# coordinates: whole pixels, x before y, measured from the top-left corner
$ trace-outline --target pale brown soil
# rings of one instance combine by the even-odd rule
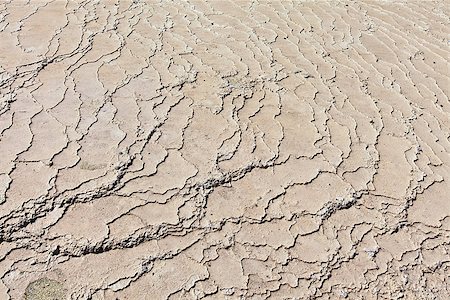
[[[371,1],[363,2],[218,0],[214,1],[85,1],[0,1],[0,299],[104,299],[450,299],[450,202],[449,1]]]

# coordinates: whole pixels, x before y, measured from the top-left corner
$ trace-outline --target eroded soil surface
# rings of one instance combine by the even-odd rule
[[[48,1],[2,1],[0,10],[0,299],[342,299],[449,299],[450,194],[449,10],[447,1],[386,2],[212,1]]]

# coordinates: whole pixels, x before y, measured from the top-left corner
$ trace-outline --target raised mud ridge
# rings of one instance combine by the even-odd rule
[[[450,194],[449,9],[447,1],[376,1],[360,2],[219,0],[215,1],[25,1],[0,1],[0,299],[136,299],[448,299],[450,288]]]

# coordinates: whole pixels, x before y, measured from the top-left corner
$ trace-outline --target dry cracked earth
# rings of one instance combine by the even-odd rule
[[[413,2],[211,1],[12,1],[0,1],[0,299],[89,299],[450,299],[450,201],[449,2],[417,1]]]

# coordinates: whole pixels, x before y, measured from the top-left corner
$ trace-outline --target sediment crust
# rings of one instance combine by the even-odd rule
[[[223,0],[219,1],[10,1],[0,2],[0,299],[427,299],[447,299],[449,294],[450,194],[449,11],[445,1],[372,1],[360,2]]]

